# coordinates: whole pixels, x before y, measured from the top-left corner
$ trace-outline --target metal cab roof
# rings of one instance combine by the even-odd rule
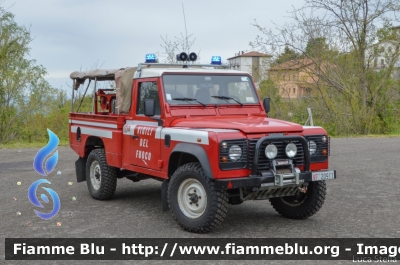
[[[191,74],[189,73],[198,74],[222,74],[220,73],[227,74],[243,74],[248,75],[248,73],[243,71],[230,70],[224,69],[218,69],[196,68],[145,68],[143,69],[142,69],[140,74],[140,78],[151,77],[159,77],[166,73],[173,73],[180,74],[178,73],[187,74]],[[135,77],[139,77],[136,72]]]

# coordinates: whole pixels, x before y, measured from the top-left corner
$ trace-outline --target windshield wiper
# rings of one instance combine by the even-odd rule
[[[184,101],[188,102],[192,101],[196,101],[197,102],[205,107],[207,106],[207,105],[201,102],[194,98],[180,97],[182,98],[172,98],[172,100]]]
[[[233,97],[219,96],[212,96],[210,97],[226,100],[228,103],[229,101],[227,100],[233,100],[239,104],[242,106],[240,107],[243,107],[243,103],[242,103],[234,98]]]

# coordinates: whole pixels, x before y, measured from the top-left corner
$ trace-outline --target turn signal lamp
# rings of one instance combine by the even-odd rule
[[[156,63],[157,61],[156,55],[154,54],[146,54],[146,58],[145,63]]]
[[[322,149],[322,151],[321,151],[323,156],[327,156],[328,152],[327,153],[327,149]]]
[[[211,60],[211,64],[216,65],[221,65],[222,63],[221,56],[212,56]]]
[[[221,145],[223,148],[227,148],[228,144],[227,146],[227,142],[222,142]]]

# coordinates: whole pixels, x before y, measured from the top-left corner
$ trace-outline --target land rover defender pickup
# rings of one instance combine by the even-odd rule
[[[171,211],[173,217],[182,228],[190,232],[203,233],[215,228],[222,223],[227,214],[228,204],[237,205],[249,200],[269,200],[275,210],[284,217],[295,219],[303,219],[314,215],[324,203],[326,192],[326,180],[336,179],[336,171],[329,169],[328,159],[330,151],[330,141],[326,130],[320,127],[309,127],[268,117],[270,106],[269,99],[260,100],[252,77],[246,72],[227,69],[215,57],[209,66],[184,62],[177,64],[160,64],[151,59],[134,67],[115,69],[102,69],[84,72],[73,72],[70,77],[73,81],[73,94],[87,81],[86,91],[93,100],[92,112],[79,112],[79,100],[72,100],[69,124],[70,147],[80,156],[75,165],[78,182],[86,181],[91,197],[100,200],[111,199],[116,190],[117,179],[125,177],[135,182],[150,178],[161,181],[161,194],[163,209]]]

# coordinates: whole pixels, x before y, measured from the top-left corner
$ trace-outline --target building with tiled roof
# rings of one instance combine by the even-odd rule
[[[291,60],[278,65],[274,66],[269,69],[269,78],[276,83],[279,87],[279,91],[280,95],[284,98],[294,98],[307,97],[311,96],[313,84],[318,80],[315,74],[315,63],[309,58],[304,57],[300,59],[295,60]]]
[[[231,68],[235,70],[245,71],[252,75],[255,81],[258,82],[262,80],[267,78],[267,71],[270,66],[272,56],[267,54],[261,53],[256,51],[246,52],[246,53],[242,51],[227,59]]]

